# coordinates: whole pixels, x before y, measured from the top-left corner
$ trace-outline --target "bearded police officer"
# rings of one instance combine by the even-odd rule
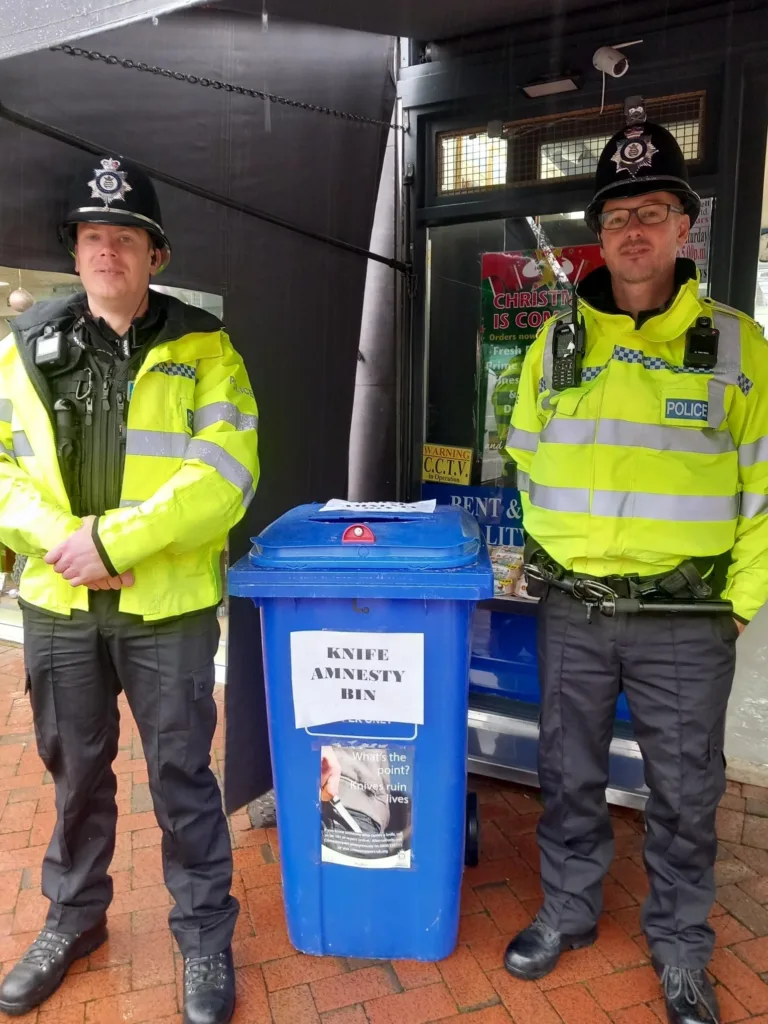
[[[542,700],[538,772],[545,805],[538,832],[544,900],[536,921],[510,943],[504,961],[509,972],[522,979],[541,978],[553,969],[563,951],[593,944],[602,905],[602,884],[614,852],[606,796],[609,749],[618,693],[626,694],[650,792],[646,812],[645,860],[651,886],[642,921],[672,1024],[720,1021],[717,1000],[705,970],[713,950],[713,932],[707,921],[714,897],[715,812],[725,788],[724,723],[733,678],[736,637],[768,597],[768,348],[756,323],[737,311],[700,296],[695,264],[675,257],[701,209],[678,144],[668,131],[647,121],[639,103],[628,109],[628,126],[611,139],[598,162],[596,193],[586,216],[599,237],[606,264],[579,285],[577,307],[564,318],[549,321],[527,355],[507,446],[521,477],[530,587],[540,596],[539,651]]]
[[[231,894],[232,852],[218,785],[209,765],[217,714],[214,699],[214,657],[220,637],[216,609],[221,597],[220,557],[230,528],[242,517],[257,483],[257,409],[245,368],[220,322],[210,314],[149,289],[150,279],[168,264],[171,250],[151,180],[133,165],[110,155],[89,162],[79,177],[60,233],[72,254],[86,293],[36,305],[14,322],[12,334],[0,344],[0,541],[29,558],[21,584],[27,675],[39,752],[56,785],[57,822],[42,868],[42,890],[51,903],[44,930],[0,985],[0,1009],[12,1015],[26,1012],[53,994],[73,961],[97,948],[107,938],[106,913],[114,891],[109,869],[114,850],[117,813],[114,761],[118,751],[118,693],[124,690],[143,742],[156,818],[161,828],[164,877],[174,901],[169,923],[184,958],[184,1024],[217,1024],[231,1020],[235,1000],[231,941],[239,906]]]

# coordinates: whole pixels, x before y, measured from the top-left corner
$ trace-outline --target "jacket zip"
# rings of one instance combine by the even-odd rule
[[[126,452],[127,432],[127,418],[125,414],[125,398],[118,384],[116,396],[118,415],[118,455],[116,469],[116,477],[115,490],[117,494],[117,508],[122,494],[122,487],[124,472]]]
[[[82,455],[80,467],[80,507],[77,513],[81,516],[89,513],[93,501],[92,484],[93,479],[94,447],[91,439],[94,433],[93,420],[94,422],[93,377],[90,378],[90,391],[85,400],[85,409],[84,428],[81,432],[82,442]]]

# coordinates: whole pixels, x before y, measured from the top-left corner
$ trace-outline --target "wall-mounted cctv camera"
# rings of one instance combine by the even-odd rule
[[[596,69],[614,78],[619,78],[626,74],[630,65],[627,57],[619,50],[610,46],[604,46],[597,49],[593,56],[593,64]]]

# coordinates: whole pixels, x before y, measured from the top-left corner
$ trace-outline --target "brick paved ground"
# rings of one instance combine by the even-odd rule
[[[235,891],[242,905],[235,943],[239,1001],[234,1024],[518,1024],[650,1024],[666,1019],[639,925],[639,904],[647,889],[641,859],[641,825],[635,812],[615,812],[617,858],[605,887],[606,909],[596,947],[565,955],[555,973],[537,984],[515,982],[500,966],[505,942],[536,912],[539,896],[534,830],[539,808],[535,792],[474,778],[483,806],[484,853],[480,867],[467,871],[463,897],[460,944],[454,955],[440,964],[352,962],[299,956],[290,947],[282,914],[277,839],[273,830],[252,830],[246,812],[231,817],[236,869]],[[16,1020],[37,1024],[180,1024],[180,964],[167,927],[169,898],[162,882],[158,830],[152,813],[144,763],[133,723],[123,704],[123,733],[117,762],[119,818],[109,942],[86,961],[78,962],[57,994],[41,1010]],[[40,893],[40,865],[54,819],[53,789],[36,754],[29,705],[23,691],[21,650],[0,644],[0,961],[5,974],[42,924],[46,908]],[[713,915],[718,947],[712,965],[726,1024],[744,1020],[768,1024],[768,861],[768,791],[731,784],[719,814],[721,857],[717,866],[719,900]]]

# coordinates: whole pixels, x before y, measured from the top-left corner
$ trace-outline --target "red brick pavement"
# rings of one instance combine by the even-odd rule
[[[637,812],[614,811],[617,857],[605,886],[606,908],[596,946],[565,955],[555,973],[536,984],[517,982],[500,967],[505,943],[537,910],[539,895],[534,829],[540,807],[534,791],[474,778],[481,799],[485,841],[482,864],[465,872],[459,948],[439,965],[404,962],[374,964],[298,955],[291,947],[283,920],[277,838],[273,830],[253,830],[244,811],[230,817],[236,871],[234,887],[242,906],[234,944],[239,986],[235,1024],[598,1024],[655,1024],[666,1019],[639,922],[639,905],[647,888],[641,859],[642,827]],[[180,960],[166,925],[170,899],[162,883],[158,828],[154,822],[145,768],[132,719],[123,703],[121,744],[117,761],[119,818],[109,942],[87,960],[75,965],[59,991],[43,1008],[17,1020],[31,1024],[180,1024]],[[40,892],[40,866],[53,822],[53,788],[36,754],[29,702],[23,692],[22,651],[0,644],[0,963],[5,974],[42,924],[46,907]],[[749,1020],[768,1023],[768,790],[730,784],[719,813],[718,902],[712,915],[718,944],[712,967],[726,1024]],[[221,733],[214,752],[214,766],[221,771]]]

